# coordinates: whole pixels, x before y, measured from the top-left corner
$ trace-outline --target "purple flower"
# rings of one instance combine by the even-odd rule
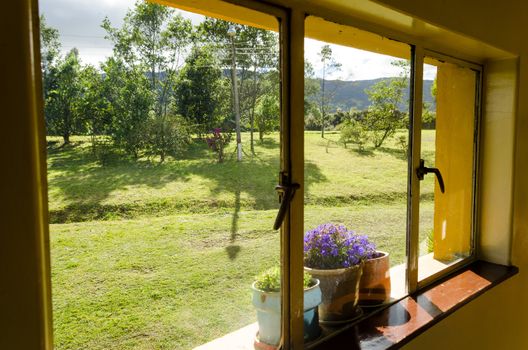
[[[353,266],[358,264],[363,260],[368,259],[374,256],[376,251],[375,245],[369,241],[367,235],[358,235],[354,231],[348,230],[343,224],[326,223],[319,226],[312,230],[306,232],[304,238],[304,263],[306,267],[321,269],[335,269]]]

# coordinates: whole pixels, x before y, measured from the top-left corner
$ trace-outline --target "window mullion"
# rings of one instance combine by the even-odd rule
[[[410,122],[409,135],[409,157],[408,161],[409,165],[408,182],[408,214],[407,237],[407,271],[406,275],[407,291],[409,293],[416,291],[418,284],[419,231],[420,182],[415,171],[418,168],[421,154],[422,104],[423,88],[423,69],[424,51],[422,47],[413,45],[412,49],[411,60],[410,99],[409,106],[410,110],[409,117]]]
[[[304,344],[303,319],[304,292],[303,283],[304,185],[304,23],[305,13],[293,9],[289,16],[281,22],[281,36],[282,62],[281,66],[282,82],[282,150],[281,155],[282,171],[291,183],[296,183],[301,186],[296,192],[290,204],[289,210],[282,226],[281,244],[282,254],[282,282],[283,288],[282,303],[282,329],[283,349],[302,349]]]

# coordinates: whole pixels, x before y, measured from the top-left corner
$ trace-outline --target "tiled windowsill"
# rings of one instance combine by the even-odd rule
[[[439,321],[480,295],[514,275],[519,271],[516,267],[498,265],[481,261],[477,261],[462,269],[414,295],[408,296],[389,306],[379,308],[367,313],[358,321],[336,329],[323,329],[327,335],[317,342],[307,344],[306,348],[312,350],[332,349],[363,350],[377,350],[394,349],[400,347]],[[253,350],[253,342],[258,328],[257,324],[253,323],[236,331],[198,347],[193,350]],[[399,290],[394,281],[402,280],[399,275],[402,269],[397,267],[391,268],[392,290]]]

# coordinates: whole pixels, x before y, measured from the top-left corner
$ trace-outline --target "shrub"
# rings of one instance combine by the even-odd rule
[[[212,151],[217,154],[218,163],[223,162],[224,158],[224,151],[225,147],[230,141],[232,136],[231,133],[222,132],[221,128],[216,128],[211,132],[212,136],[206,139],[207,144]]]
[[[340,126],[340,141],[344,143],[346,149],[347,143],[352,143],[357,144],[360,151],[364,151],[364,146],[369,140],[369,136],[368,132],[364,126],[360,121],[352,119],[344,121]]]

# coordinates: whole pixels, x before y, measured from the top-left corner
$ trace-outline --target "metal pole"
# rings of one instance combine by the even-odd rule
[[[233,91],[234,103],[235,118],[236,124],[236,131],[237,153],[237,160],[240,161],[242,160],[242,147],[241,140],[240,119],[239,98],[238,91],[236,75],[236,51],[235,46],[234,35],[231,35],[232,49],[232,71],[231,69]]]

